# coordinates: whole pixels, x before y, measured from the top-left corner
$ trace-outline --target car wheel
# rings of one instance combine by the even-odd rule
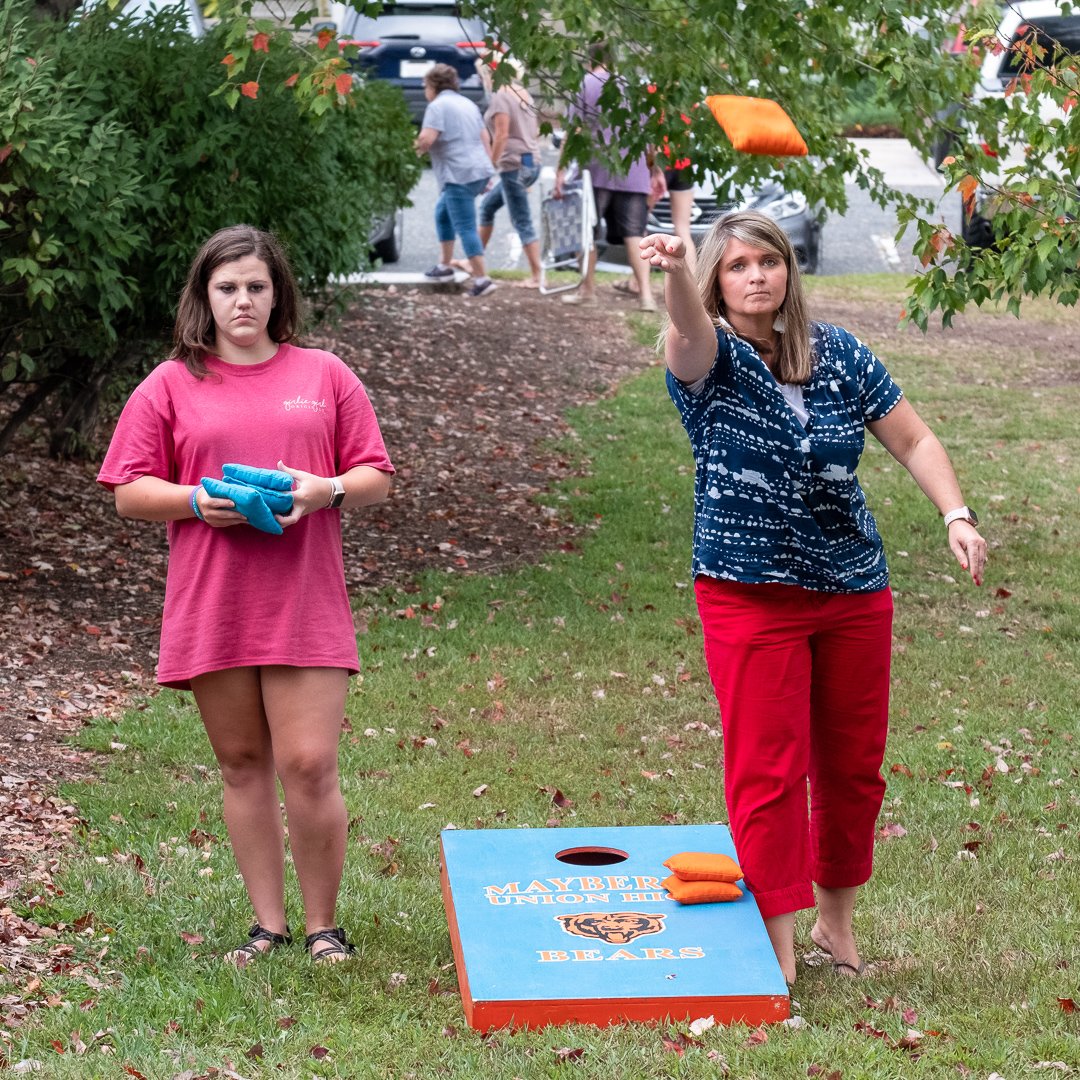
[[[401,209],[395,213],[394,226],[390,235],[376,242],[373,246],[373,252],[384,264],[395,263],[401,258],[403,245],[404,213]]]
[[[808,247],[800,245],[795,247],[796,262],[800,273],[806,275],[813,275],[818,272],[820,263],[820,237],[816,235],[811,238]]]
[[[969,214],[964,203],[962,201],[961,212],[961,235],[964,242],[974,248],[986,248],[992,246],[995,239],[990,221],[977,213]]]

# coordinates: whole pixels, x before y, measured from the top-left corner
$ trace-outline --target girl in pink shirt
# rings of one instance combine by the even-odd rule
[[[124,408],[97,479],[115,494],[117,511],[123,517],[166,522],[170,550],[158,672],[161,685],[192,690],[223,777],[225,822],[256,918],[246,942],[226,954],[238,966],[291,939],[284,908],[284,836],[277,787],[280,778],[288,817],[290,846],[305,908],[306,947],[317,962],[336,962],[353,951],[334,915],[345,855],[347,817],[339,783],[337,754],[348,681],[360,666],[344,574],[340,509],[369,505],[386,498],[393,471],[370,403],[357,376],[333,354],[293,346],[299,315],[298,291],[287,259],[274,237],[244,225],[222,229],[205,243],[194,260],[178,307],[174,357],[161,364],[137,387]],[[199,481],[221,477],[225,462],[279,471],[292,478],[291,509],[263,521],[281,534],[253,527],[237,501],[211,495]]]

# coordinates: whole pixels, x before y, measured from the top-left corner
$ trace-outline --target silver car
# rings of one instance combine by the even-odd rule
[[[801,193],[787,191],[777,180],[770,180],[759,186],[732,192],[727,184],[705,182],[694,186],[694,204],[691,211],[691,233],[696,243],[700,243],[713,224],[726,214],[738,210],[757,210],[774,218],[787,234],[793,245],[800,271],[809,274],[817,273],[820,263],[822,219]],[[670,213],[670,200],[665,196],[655,204],[650,212],[648,226],[650,230],[670,233],[674,231]],[[729,194],[718,197],[718,189]]]

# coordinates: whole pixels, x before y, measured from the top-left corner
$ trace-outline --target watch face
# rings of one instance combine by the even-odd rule
[[[978,516],[974,510],[969,507],[968,512],[967,519],[972,526],[978,526],[979,522]]]

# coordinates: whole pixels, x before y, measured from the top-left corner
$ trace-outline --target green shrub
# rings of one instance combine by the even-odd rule
[[[183,276],[197,247],[217,228],[243,221],[273,231],[287,246],[303,290],[312,297],[332,278],[366,266],[372,220],[391,209],[415,183],[419,167],[411,150],[412,127],[399,90],[374,82],[359,86],[346,105],[317,116],[300,106],[285,81],[300,67],[297,47],[278,38],[261,63],[258,96],[230,108],[221,96],[211,96],[222,80],[223,41],[216,31],[197,41],[185,34],[179,9],[165,9],[143,23],[114,17],[104,4],[74,24],[20,21],[7,14],[0,23],[6,57],[0,83],[0,123],[0,153],[10,147],[0,168],[0,284],[4,301],[0,322],[0,386],[27,384],[18,423],[47,403],[53,453],[78,453],[91,426],[101,394],[114,386],[122,391],[155,360],[161,358]],[[0,452],[14,431],[11,419],[0,437]]]

